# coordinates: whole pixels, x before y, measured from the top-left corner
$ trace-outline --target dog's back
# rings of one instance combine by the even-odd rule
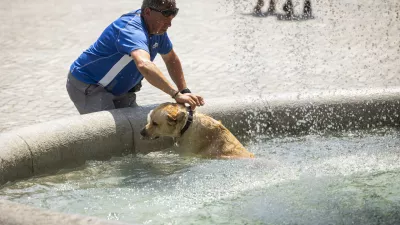
[[[217,158],[253,158],[254,154],[250,153],[237,139],[221,122],[214,119],[209,116],[200,113],[196,113],[196,121],[191,125],[193,126],[186,136],[180,138],[180,142],[182,143],[182,147],[186,148],[190,148],[193,153],[198,154],[204,157]]]

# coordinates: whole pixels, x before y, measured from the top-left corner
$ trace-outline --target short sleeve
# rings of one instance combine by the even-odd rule
[[[164,33],[162,36],[161,40],[160,44],[161,43],[160,47],[158,49],[158,53],[161,54],[167,54],[171,51],[173,46],[172,47],[172,43],[169,38],[167,34],[168,33]]]
[[[119,33],[117,36],[116,42],[116,46],[119,52],[124,53],[130,55],[131,52],[138,49],[141,49],[146,51],[149,52],[148,44],[148,40],[142,28],[138,25],[133,24],[129,22],[124,28],[119,29]]]

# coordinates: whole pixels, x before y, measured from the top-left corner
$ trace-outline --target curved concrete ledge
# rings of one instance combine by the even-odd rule
[[[61,119],[14,130],[0,135],[0,185],[10,181],[47,173],[53,173],[61,168],[80,166],[87,160],[105,160],[113,156],[119,156],[132,153],[144,153],[161,150],[172,146],[172,140],[167,138],[150,141],[141,140],[139,131],[145,125],[148,112],[157,105],[150,105],[143,107],[131,108],[108,111]],[[209,99],[206,106],[199,108],[199,112],[206,113],[219,120],[240,139],[250,139],[260,134],[274,135],[279,134],[304,134],[315,131],[342,131],[352,129],[364,129],[387,126],[398,127],[400,122],[399,116],[400,108],[400,87],[389,89],[371,89],[365,90],[327,91],[307,93],[292,93],[265,97],[247,96],[240,99]],[[12,214],[0,213],[0,222],[6,218],[10,220],[15,219]],[[0,206],[7,208],[8,202],[2,202]]]
[[[117,111],[113,112],[101,112],[92,114],[61,119],[14,130],[0,135],[0,184],[17,179],[24,178],[40,174],[50,173],[62,168],[71,167],[75,167],[83,164],[86,160],[93,159],[104,160],[109,158],[114,155],[120,155],[133,152],[133,136],[131,126],[126,116],[120,112]]]

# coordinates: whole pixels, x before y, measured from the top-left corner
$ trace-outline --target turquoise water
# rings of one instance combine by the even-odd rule
[[[399,133],[394,130],[380,130],[367,132],[355,132],[280,138],[259,137],[254,142],[245,144],[249,150],[256,154],[256,159],[226,160],[215,160],[192,158],[185,158],[169,152],[159,152],[146,155],[117,158],[105,162],[91,161],[81,168],[71,171],[64,171],[52,176],[34,178],[6,185],[0,191],[0,198],[63,212],[75,213],[140,224],[400,224],[400,142]]]

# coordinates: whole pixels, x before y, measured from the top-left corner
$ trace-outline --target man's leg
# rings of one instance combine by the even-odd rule
[[[66,87],[70,98],[73,102],[80,114],[84,114],[106,110],[116,109],[113,100],[115,96],[108,92],[102,87],[97,85],[83,83],[75,78],[69,73],[67,82]]]
[[[270,0],[269,6],[266,13],[268,15],[275,15],[276,5],[275,0]]]
[[[258,15],[261,14],[262,14],[261,9],[264,5],[264,0],[258,0],[257,3],[257,4],[254,9],[254,13]]]

